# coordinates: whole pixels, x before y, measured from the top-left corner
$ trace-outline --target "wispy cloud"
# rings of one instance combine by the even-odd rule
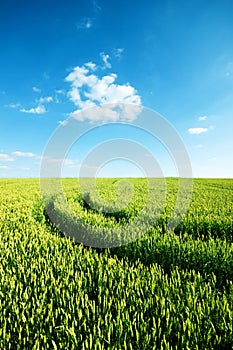
[[[59,124],[63,126],[67,125],[68,124],[68,120],[66,119],[62,121],[59,121]]]
[[[9,169],[11,167],[7,166],[3,165],[5,166],[0,166],[0,169]]]
[[[43,77],[45,80],[49,80],[50,79],[50,75],[46,72],[43,73]]]
[[[113,54],[117,59],[121,59],[124,51],[124,48],[116,48],[113,50]]]
[[[95,174],[99,169],[100,171],[100,167],[98,166],[92,165],[85,163],[80,166],[79,165],[80,172],[79,170],[79,175],[81,175],[81,177],[84,177]]]
[[[204,121],[207,120],[207,116],[201,116],[197,119],[200,121]]]
[[[62,89],[59,89],[55,90],[56,94],[65,94],[65,91]]]
[[[101,11],[101,7],[96,0],[93,0],[92,4],[93,6],[93,11],[96,12],[97,12]]]
[[[49,96],[45,97],[40,97],[40,99],[38,101],[40,104],[53,102],[53,97],[52,96]]]
[[[0,161],[3,162],[10,162],[14,161],[14,158],[8,155],[9,154],[1,153],[0,156]]]
[[[40,90],[39,88],[34,86],[33,88],[32,86],[32,90],[35,92],[41,93],[39,92],[41,92],[41,88]]]
[[[200,134],[204,133],[208,131],[208,128],[204,128],[198,127],[196,128],[189,128],[188,131],[190,134]]]
[[[4,106],[6,107],[13,108],[11,109],[16,109],[20,107],[22,105],[19,103],[9,103],[11,104]]]
[[[96,70],[97,68],[96,64],[92,62],[87,62],[86,64],[85,62],[85,67],[86,67],[92,71]]]
[[[13,155],[17,157],[26,157],[31,158],[38,157],[37,155],[31,152],[26,152],[16,151],[11,153],[13,154]]]
[[[88,29],[92,27],[92,22],[90,18],[88,18],[86,22],[85,27]]]
[[[110,55],[108,54],[104,54],[106,53],[102,52],[101,51],[100,56],[102,59],[104,64],[103,66],[104,70],[106,68],[111,68],[111,63],[109,62],[110,58]]]
[[[20,112],[34,114],[43,114],[47,112],[46,108],[42,105],[40,105],[34,108],[26,109],[24,108],[20,109]]]
[[[226,66],[226,73],[225,73],[227,77],[232,77],[233,75],[233,61],[229,61]]]
[[[88,17],[86,17],[82,19],[81,20],[76,26],[78,30],[81,29],[90,29],[93,25],[93,19]]]
[[[71,159],[54,158],[48,157],[41,157],[41,161],[49,164],[54,164],[69,165],[73,165],[75,164],[75,160]]]
[[[27,171],[31,170],[31,169],[27,167],[23,167],[21,168],[20,169],[20,170]]]

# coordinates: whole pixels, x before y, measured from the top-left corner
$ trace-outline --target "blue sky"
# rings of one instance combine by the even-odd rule
[[[40,163],[46,144],[56,128],[68,118],[75,118],[80,125],[88,120],[79,120],[79,110],[104,103],[118,102],[131,103],[151,109],[160,113],[173,125],[182,139],[189,154],[194,177],[233,177],[233,21],[233,1],[218,1],[100,1],[54,0],[47,1],[9,0],[0,2],[0,43],[1,51],[0,62],[0,114],[1,118],[0,141],[0,177],[38,177],[40,173]],[[79,167],[89,150],[109,137],[120,137],[122,130],[113,128],[109,133],[103,132],[102,136],[85,137],[68,153],[63,176],[77,176]],[[165,176],[176,176],[176,169],[157,141],[153,142],[148,135],[135,132],[135,138],[152,152],[160,164]],[[139,176],[143,173],[136,165],[124,160],[114,160],[98,171],[101,176]]]

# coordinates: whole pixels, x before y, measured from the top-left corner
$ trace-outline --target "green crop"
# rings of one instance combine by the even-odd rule
[[[107,249],[86,247],[65,237],[50,220],[41,197],[38,179],[0,179],[0,346],[1,350],[36,349],[120,349],[232,349],[233,343],[233,180],[194,179],[193,197],[188,210],[183,219],[174,230],[167,230],[167,223],[175,205],[178,179],[166,179],[166,197],[165,206],[161,208],[163,193],[157,190],[151,216],[157,213],[158,217],[148,231],[143,233],[138,239],[126,245]],[[134,190],[128,203],[123,195],[128,189],[121,191],[122,203],[117,202],[116,179],[97,179],[98,196],[92,190],[87,178],[82,196],[75,179],[63,179],[63,185],[67,200],[75,215],[85,222],[96,227],[99,233],[104,228],[115,228],[133,222],[143,210],[147,199],[148,188],[146,179],[129,179]],[[62,210],[58,201],[54,210]],[[118,208],[113,208],[114,200]]]

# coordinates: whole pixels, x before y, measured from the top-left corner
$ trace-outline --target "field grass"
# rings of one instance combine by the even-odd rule
[[[166,226],[175,203],[178,179],[166,179],[166,202],[153,225],[148,232],[144,233],[136,240],[126,245],[106,249],[89,247],[74,242],[62,234],[47,217],[41,197],[38,179],[0,179],[0,345],[0,349],[120,349],[233,349],[233,179],[195,179],[193,183],[193,196],[188,210],[183,219],[174,230],[167,230]],[[143,209],[147,194],[147,179],[129,179],[134,189],[130,203],[124,209],[120,208],[116,213],[101,213],[102,205],[88,189],[89,185],[86,179],[86,193],[89,203],[81,196],[75,179],[64,179],[63,184],[66,197],[70,206],[79,218],[91,225],[95,225],[99,232],[105,228],[119,228],[128,223],[133,223]],[[97,179],[97,187],[103,199],[107,200],[111,210],[111,201],[118,200],[115,188],[118,179]],[[154,197],[154,212],[158,213],[160,201]]]

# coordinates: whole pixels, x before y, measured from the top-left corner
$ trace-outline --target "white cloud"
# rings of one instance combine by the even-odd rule
[[[66,119],[67,120],[59,121],[59,124],[63,126],[64,126],[68,124],[68,120]]]
[[[40,99],[38,101],[40,104],[53,102],[53,97],[52,96],[49,96],[45,97],[40,97]]]
[[[93,25],[93,21],[92,19],[88,17],[89,18],[83,18],[76,26],[78,30],[81,29],[90,29]]]
[[[121,59],[122,55],[124,51],[124,48],[116,48],[113,50],[113,54],[117,59]]]
[[[85,27],[88,29],[92,27],[92,22],[90,18],[88,18],[85,24]]]
[[[121,113],[120,117],[122,120],[133,121],[140,113],[142,109],[142,107],[136,104],[126,103],[128,104],[122,104],[120,108],[121,108]],[[116,105],[119,107],[119,104]]]
[[[113,121],[122,120],[134,120],[141,111],[141,99],[135,88],[128,83],[124,84],[125,85],[116,84],[117,75],[113,73],[100,77],[92,72],[97,69],[95,64],[91,62],[82,66],[76,66],[73,70],[64,80],[71,83],[71,88],[68,94],[70,100],[79,108],[71,114],[75,119],[82,120],[86,119],[92,121],[102,120],[103,121],[109,120]],[[86,112],[81,110],[96,106],[95,108]],[[104,104],[112,104],[110,106],[103,108]],[[96,108],[99,106],[103,106],[100,108]]]
[[[86,64],[85,62],[85,66],[91,70],[94,70],[92,71],[96,70],[97,67],[95,63],[91,62],[87,62]]]
[[[9,166],[0,166],[0,169],[9,169]]]
[[[102,79],[98,79],[94,85],[90,87],[90,92],[86,92],[85,95],[88,99],[92,101],[96,101],[101,104],[106,103],[115,103],[119,102],[141,104],[141,99],[137,94],[135,89],[131,85],[127,84],[123,85],[114,84],[117,77],[116,74],[112,74],[103,77]]]
[[[95,169],[95,170],[99,169],[99,166],[90,165],[86,163],[84,163],[80,165],[80,169]]]
[[[13,109],[19,108],[21,105],[18,103],[12,103],[8,105],[5,106]]]
[[[109,62],[110,58],[110,55],[108,54],[103,53],[105,52],[101,52],[100,55],[102,59],[104,64],[103,68],[111,68],[111,63]]]
[[[3,162],[10,162],[14,161],[14,158],[13,158],[7,154],[1,153],[0,156],[0,161]]]
[[[29,152],[26,152],[16,151],[11,153],[13,154],[13,155],[17,157],[28,157],[30,158],[37,157],[37,155],[33,153]]]
[[[50,75],[46,72],[43,73],[43,78],[47,80],[50,79]]]
[[[49,164],[58,164],[60,163],[62,165],[73,165],[75,164],[75,160],[71,159],[52,158],[48,157],[41,157],[41,161],[45,162]]]
[[[54,91],[58,94],[64,94],[65,93],[64,90],[60,89],[56,89],[58,90]]]
[[[85,119],[93,122],[96,121],[102,121],[100,120],[109,121],[117,121],[119,117],[118,114],[118,112],[108,107],[103,107],[96,106],[95,108],[89,109],[91,110],[86,109],[82,111],[78,110],[74,112],[71,114],[73,118],[80,121],[84,121]]]
[[[141,106],[133,104],[124,104],[117,103],[113,104],[109,104],[102,106],[96,106],[90,109],[78,110],[74,111],[71,115],[74,119],[81,121],[88,120],[91,122],[100,122],[98,121],[107,122],[116,122],[120,120],[123,121],[130,121],[134,120],[141,111]],[[66,123],[59,123],[63,125],[66,125]]]
[[[92,2],[93,6],[93,10],[94,12],[98,12],[101,11],[101,7],[100,6],[97,2],[96,0],[93,0],[93,4]]]
[[[91,70],[85,65],[81,67],[77,66],[73,70],[65,79],[66,81],[71,83],[71,88],[68,94],[71,100],[75,105],[81,109],[100,105],[108,103],[124,103],[140,105],[141,103],[141,99],[134,87],[133,87],[128,83],[124,85],[120,85],[115,83],[117,75],[113,73],[106,75],[101,78],[91,72],[96,66],[89,63]],[[132,106],[131,108],[130,115],[132,111]]]
[[[89,69],[85,65],[81,67],[79,66],[75,67],[71,73],[65,78],[65,81],[71,82],[73,87],[80,88],[78,87],[83,87],[83,85],[87,85],[89,87],[95,84],[95,83],[98,79],[97,76],[93,75],[94,74],[89,75]]]
[[[198,144],[196,147],[200,149],[204,147],[202,144]]]
[[[232,77],[233,75],[233,61],[229,61],[226,66],[226,70],[225,68],[226,73],[225,73],[227,77]]]
[[[39,88],[34,86],[32,89],[35,93],[36,92],[40,93],[41,92],[41,88],[40,90]]]
[[[197,119],[200,121],[205,121],[207,118],[207,116],[201,116]]]
[[[208,128],[202,128],[198,127],[200,128],[189,128],[188,131],[190,134],[199,134],[204,133],[208,131]]]
[[[47,112],[47,111],[43,105],[40,105],[34,108],[28,109],[24,109],[24,108],[20,110],[21,112],[35,114],[43,114]]]

